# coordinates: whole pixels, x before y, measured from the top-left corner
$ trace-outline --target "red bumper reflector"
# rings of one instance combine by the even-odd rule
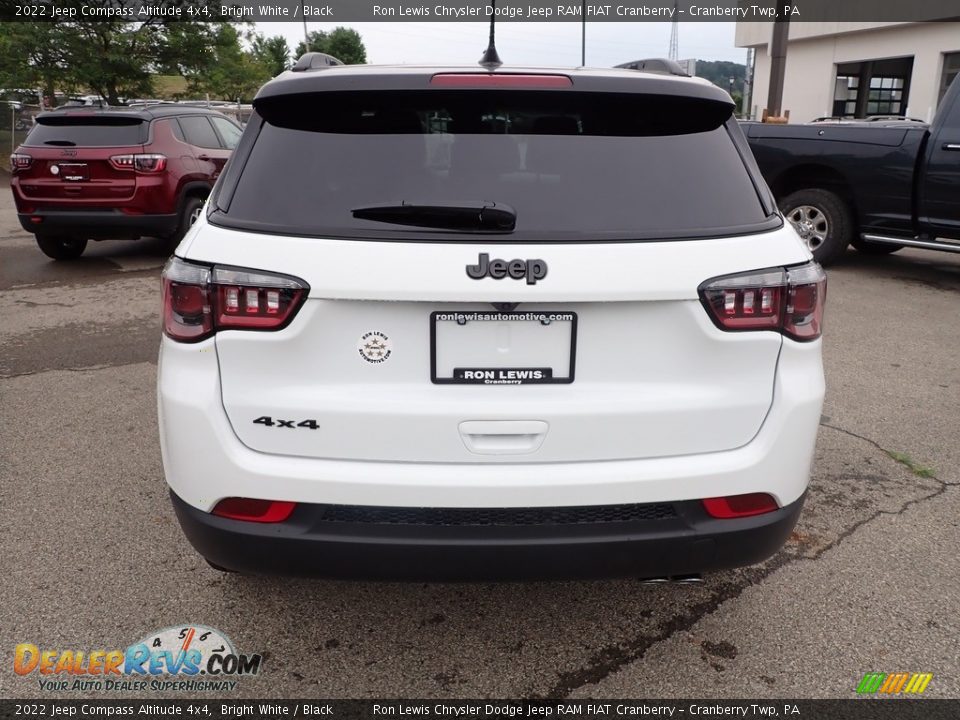
[[[768,513],[778,509],[777,503],[771,495],[764,493],[747,494],[706,499],[702,500],[704,507],[710,516],[721,519],[729,519],[746,517]]]
[[[283,522],[289,518],[296,506],[294,502],[264,500],[244,498],[227,498],[220,501],[213,510],[211,514],[231,519],[253,522],[268,523]]]
[[[42,216],[32,216],[30,219],[31,223],[36,224],[40,224],[44,221]]]

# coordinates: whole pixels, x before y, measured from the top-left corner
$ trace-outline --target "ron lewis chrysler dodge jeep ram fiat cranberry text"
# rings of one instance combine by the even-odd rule
[[[386,578],[670,577],[754,563],[776,552],[796,522],[806,490],[824,391],[820,338],[826,278],[794,230],[783,222],[736,123],[729,95],[702,80],[629,70],[561,70],[340,66],[287,72],[260,90],[248,126],[205,211],[164,270],[164,328],[159,371],[159,412],[164,465],[176,513],[189,540],[215,566],[229,570]]]

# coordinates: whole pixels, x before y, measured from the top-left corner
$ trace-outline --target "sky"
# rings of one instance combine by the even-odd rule
[[[488,22],[417,23],[413,22],[377,22],[373,23],[340,23],[360,33],[367,51],[368,62],[375,64],[472,64],[478,61],[487,44],[489,29]],[[581,24],[577,22],[523,23],[499,23],[496,28],[497,48],[504,65],[532,65],[579,66],[581,62]],[[668,56],[671,22],[599,22],[586,27],[586,62],[588,66],[607,67],[642,58]],[[734,47],[735,23],[707,22],[683,22],[678,24],[679,59],[724,60],[745,63],[746,50]],[[268,36],[284,35],[292,51],[303,39],[303,24],[287,22],[257,22],[256,30]],[[308,23],[308,30],[333,30],[334,23]]]

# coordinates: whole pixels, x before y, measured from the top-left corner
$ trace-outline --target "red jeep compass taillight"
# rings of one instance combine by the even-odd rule
[[[29,155],[21,153],[15,153],[10,156],[11,171],[15,173],[19,170],[28,169],[32,163],[32,157]]]
[[[172,339],[182,342],[197,342],[223,329],[277,330],[287,325],[301,305],[309,289],[306,283],[290,276],[232,267],[210,267],[189,263],[173,257],[166,265],[162,274],[163,288],[163,322],[165,334]]]
[[[118,155],[110,157],[110,162],[116,169],[125,170],[135,170],[139,172],[148,173],[162,172],[166,166],[167,159],[164,155],[158,154],[128,154],[126,155]]]
[[[711,279],[702,284],[699,289],[700,298],[714,322],[719,328],[729,331],[776,330],[795,340],[802,341],[813,340],[821,336],[826,289],[826,275],[820,265],[812,262],[798,267],[763,270]]]

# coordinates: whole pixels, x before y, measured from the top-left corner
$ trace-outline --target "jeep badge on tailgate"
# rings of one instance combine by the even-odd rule
[[[508,275],[512,278],[517,279],[526,278],[526,283],[531,285],[547,276],[547,263],[541,259],[516,259],[509,261],[498,259],[490,260],[488,253],[480,253],[477,265],[466,265],[466,274],[473,279],[481,279],[486,276],[500,280]]]

